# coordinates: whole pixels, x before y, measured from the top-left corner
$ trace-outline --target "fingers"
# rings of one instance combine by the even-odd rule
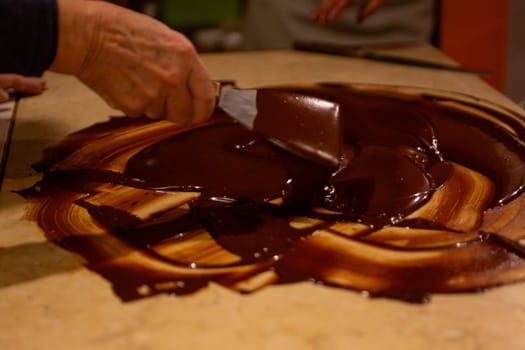
[[[20,93],[33,94],[38,94],[42,92],[45,88],[45,82],[43,79],[36,77],[27,77],[15,74],[0,74],[0,102],[4,102],[10,99],[10,95],[7,89],[13,89]]]
[[[187,84],[179,87],[172,87],[168,93],[156,96],[152,103],[146,108],[143,114],[152,120],[166,119],[174,122],[181,126],[186,126],[191,124],[203,122],[211,116],[215,107],[215,86],[204,69],[199,63],[199,67],[189,75]]]
[[[320,7],[313,12],[311,16],[311,19],[319,24],[323,25],[336,19],[345,8],[353,4],[357,0],[324,0]]]
[[[163,91],[167,91],[166,96],[160,96],[146,111],[146,115],[153,119],[165,118],[178,124],[184,126],[205,121],[211,116],[215,107],[215,95],[216,87],[209,76],[208,72],[199,57],[195,56],[188,74],[186,80],[179,76],[174,78],[168,89]]]
[[[36,77],[27,77],[15,74],[0,74],[0,88],[3,88],[5,90],[11,88],[19,92],[23,93],[34,94],[38,94],[42,92],[45,88],[45,82],[43,79]]]
[[[216,84],[211,80],[205,67],[201,60],[197,59],[196,63],[188,80],[188,86],[189,92],[193,100],[193,123],[199,123],[205,121],[210,117],[214,110],[215,106]]]
[[[167,114],[167,97],[163,97],[155,101],[149,106],[145,109],[144,115],[150,119],[155,120],[159,120],[164,118]]]
[[[372,14],[384,4],[385,0],[369,0],[359,9],[357,18],[358,22],[362,22],[365,19]]]
[[[180,89],[177,91],[175,91],[167,97],[166,104],[166,119],[174,122],[181,126],[187,126],[193,123],[193,101],[188,89]]]
[[[336,19],[346,7],[353,5],[357,0],[324,0],[320,7],[313,12],[311,16],[311,19],[319,24],[323,25]],[[359,9],[357,15],[357,21],[361,22],[372,14],[385,3],[385,0],[367,0]]]

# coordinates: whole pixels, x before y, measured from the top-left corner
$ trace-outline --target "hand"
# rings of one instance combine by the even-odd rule
[[[357,0],[324,0],[322,4],[312,13],[311,18],[314,21],[322,25],[323,25],[336,19],[341,13],[345,8],[355,3]],[[360,23],[362,21],[375,12],[378,8],[382,6],[386,0],[369,0],[361,6],[358,12],[357,19]]]
[[[8,89],[13,89],[20,93],[37,94],[41,93],[45,88],[46,85],[44,80],[40,78],[36,77],[26,77],[21,75],[13,74],[0,74],[0,102],[8,101],[10,97]]]
[[[56,57],[50,69],[76,75],[79,79],[101,96],[107,103],[130,116],[140,116],[145,115],[153,119],[167,118],[182,125],[186,125],[207,119],[214,109],[215,97],[215,88],[206,69],[194,48],[187,38],[152,18],[102,1],[59,0],[59,43]]]

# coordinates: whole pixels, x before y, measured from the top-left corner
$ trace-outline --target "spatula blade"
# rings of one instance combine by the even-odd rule
[[[220,108],[227,114],[248,128],[253,130],[254,121],[257,114],[257,106],[256,102],[257,94],[257,90],[247,89],[225,89],[221,91],[219,98],[218,107]]]

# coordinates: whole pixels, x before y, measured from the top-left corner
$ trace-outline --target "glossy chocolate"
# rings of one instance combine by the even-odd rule
[[[523,197],[525,174],[524,124],[518,115],[437,96],[398,92],[394,89],[355,89],[348,85],[322,84],[317,86],[261,90],[268,95],[317,97],[338,103],[344,128],[340,141],[326,140],[327,149],[342,148],[339,170],[323,166],[278,148],[257,133],[248,130],[219,112],[206,124],[183,130],[167,122],[150,123],[144,120],[114,119],[79,132],[47,151],[39,169],[45,173],[41,183],[20,193],[33,202],[30,212],[51,240],[86,257],[89,267],[109,279],[120,297],[126,301],[162,292],[185,294],[201,289],[212,281],[240,292],[251,292],[270,284],[312,280],[328,285],[413,301],[424,301],[430,293],[465,292],[525,279],[525,252],[519,243],[525,228]],[[263,128],[278,127],[280,133],[312,143],[320,140],[314,123],[305,123],[302,128],[271,122]],[[261,99],[258,113],[287,113]]]
[[[291,92],[272,89],[262,89],[257,92],[257,117],[254,121],[254,130],[266,137],[278,141],[277,145],[290,152],[330,168],[337,168],[341,157],[342,139],[341,121],[338,104],[331,101],[306,94],[298,94]]]

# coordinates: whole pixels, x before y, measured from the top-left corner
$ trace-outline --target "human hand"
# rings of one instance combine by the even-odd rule
[[[83,1],[59,0],[60,21],[59,28],[59,44],[56,57],[50,69],[75,75],[89,87],[97,93],[110,105],[122,111],[129,116],[140,116],[145,115],[153,119],[166,118],[182,125],[203,121],[209,117],[214,109],[215,97],[215,86],[192,44],[181,34],[150,17],[102,1]]]
[[[21,93],[34,94],[39,94],[44,90],[46,85],[44,80],[40,78],[36,77],[28,77],[16,74],[0,74],[0,102],[4,102],[9,100],[10,96],[8,90],[12,88],[16,91]]]
[[[323,25],[336,19],[341,13],[345,8],[355,3],[357,0],[324,0],[320,6],[312,13],[311,18],[314,21],[322,25]],[[364,20],[382,6],[386,0],[368,0],[358,9],[357,20],[360,22]]]

